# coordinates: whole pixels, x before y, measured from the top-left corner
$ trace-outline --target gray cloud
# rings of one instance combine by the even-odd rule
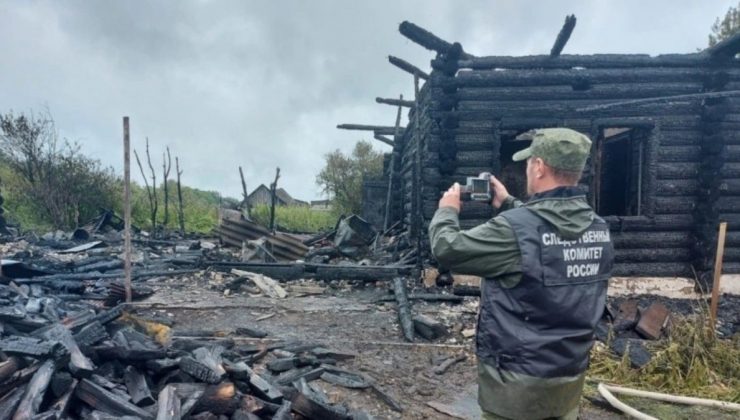
[[[184,164],[186,184],[239,196],[238,166],[243,165],[250,189],[272,180],[275,166],[281,166],[282,184],[295,196],[307,200],[320,196],[313,179],[323,163],[322,155],[338,148],[348,152],[357,140],[372,136],[336,130],[334,125],[345,122],[391,125],[396,110],[373,103],[376,96],[413,95],[412,77],[388,65],[385,57],[391,53],[427,69],[433,54],[403,38],[396,29],[401,20],[410,20],[451,41],[460,41],[468,51],[478,55],[516,55],[548,52],[566,14],[575,13],[579,21],[566,53],[621,52],[649,53],[692,52],[705,45],[710,26],[734,1],[705,3],[690,1],[466,1],[350,2],[328,1],[274,1],[106,2],[0,1],[0,41],[4,53],[0,65],[0,111],[26,111],[48,105],[64,136],[81,141],[86,152],[121,170],[121,116],[130,115],[134,147],[142,149],[147,136],[157,157],[168,145]],[[378,142],[380,151],[389,148]]]

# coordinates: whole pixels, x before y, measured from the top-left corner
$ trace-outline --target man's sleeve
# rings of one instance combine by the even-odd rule
[[[495,277],[500,275],[519,271],[521,258],[517,242],[512,229],[508,222],[502,217],[496,217],[481,225],[466,231],[461,231],[459,226],[458,213],[452,208],[446,207],[437,210],[430,224],[429,231],[432,253],[441,265],[457,273],[476,275],[484,277]]]

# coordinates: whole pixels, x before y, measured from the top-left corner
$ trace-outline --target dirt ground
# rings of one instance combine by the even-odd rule
[[[337,363],[341,367],[364,372],[376,380],[377,384],[403,406],[403,413],[394,412],[369,390],[351,390],[334,386],[318,380],[333,402],[343,403],[352,408],[358,408],[378,419],[428,419],[479,418],[475,395],[476,370],[473,338],[464,338],[461,331],[475,327],[478,298],[469,298],[461,305],[419,302],[414,303],[414,311],[430,315],[444,322],[452,332],[447,339],[432,344],[420,338],[414,343],[405,343],[399,330],[394,303],[376,303],[377,298],[391,296],[386,283],[368,284],[351,284],[340,281],[327,285],[323,295],[301,297],[290,291],[287,299],[274,299],[252,295],[245,291],[228,296],[217,290],[220,278],[215,272],[186,279],[153,279],[149,283],[157,292],[146,300],[136,304],[138,315],[168,319],[171,323],[173,336],[191,334],[195,330],[232,332],[239,327],[249,326],[269,333],[263,342],[286,341],[291,342],[318,343],[325,347],[357,353],[355,359]],[[619,419],[620,415],[593,405],[584,397],[581,410],[581,419]],[[436,375],[431,370],[442,357],[464,353],[468,359],[451,367],[445,374]],[[460,413],[459,417],[448,416],[430,407],[428,402],[440,402]],[[232,336],[238,342],[255,343],[261,340]]]

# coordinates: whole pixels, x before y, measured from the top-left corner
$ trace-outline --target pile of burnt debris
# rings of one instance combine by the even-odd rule
[[[124,313],[120,306],[101,311],[91,304],[43,295],[39,287],[20,287],[2,289],[2,314],[3,335],[0,345],[5,360],[0,363],[0,419],[58,419],[66,416],[97,419],[127,418],[158,419],[176,419],[186,417],[201,419],[229,418],[234,419],[290,419],[293,412],[309,419],[354,419],[369,418],[365,414],[351,411],[343,405],[331,404],[320,388],[310,382],[319,379],[340,386],[356,389],[369,389],[392,408],[401,411],[400,405],[378,387],[368,375],[343,369],[335,365],[355,355],[304,343],[273,343],[269,345],[236,344],[230,339],[211,341],[194,338],[174,338],[165,346],[133,327],[148,323]],[[43,311],[33,307],[38,299],[44,299]],[[248,328],[238,333],[259,334]],[[197,336],[198,332],[181,333]]]
[[[267,333],[248,325],[217,339],[211,331],[170,331],[166,325],[141,318],[120,302],[124,301],[122,220],[108,211],[75,232],[0,237],[0,252],[3,256],[0,280],[0,419],[50,418],[226,418],[241,419],[274,418],[345,419],[370,417],[328,397],[316,384],[316,379],[352,389],[366,389],[393,410],[402,411],[401,406],[368,375],[339,367],[356,355],[317,343],[261,340]],[[220,242],[195,236],[160,235],[155,239],[138,230],[134,236],[132,283],[134,300],[152,295],[153,285],[171,279],[217,275],[224,279],[217,286],[225,296],[244,290],[274,298],[286,298],[288,289],[296,296],[313,293],[323,285],[343,281],[375,285],[390,291],[377,300],[377,304],[395,303],[401,332],[406,341],[451,339],[451,325],[419,312],[420,302],[474,305],[480,284],[465,277],[430,269],[418,255],[405,230],[395,225],[380,233],[358,216],[343,217],[332,232],[311,236],[272,232],[235,213],[224,211],[218,231]],[[635,367],[643,366],[651,358],[644,339],[659,339],[670,324],[670,311],[662,303],[613,299],[596,336],[620,356],[626,353]],[[436,361],[435,374],[440,374],[466,358],[463,354]],[[474,335],[474,306],[467,327],[455,332],[470,340]],[[737,322],[730,321],[730,336],[737,331]]]
[[[167,335],[168,327],[137,317],[117,304],[124,299],[122,248],[119,219],[109,211],[89,225],[72,233],[59,232],[42,236],[6,237],[1,245],[3,253],[0,298],[0,419],[117,418],[147,418],[256,419],[260,418],[359,419],[370,417],[331,400],[313,381],[319,378],[334,385],[370,391],[393,410],[402,411],[401,405],[381,389],[369,375],[336,366],[356,355],[311,343],[280,341],[262,342],[265,333],[245,326],[233,334],[258,339],[251,343],[230,338],[212,339],[212,332],[179,331],[176,336]],[[230,273],[238,281],[250,280],[270,296],[282,289],[275,280],[312,276],[329,279],[350,276],[345,267],[319,263],[254,261],[254,256],[242,262],[245,252],[230,252],[209,241],[193,238],[150,239],[140,233],[134,237],[133,299],[147,296],[153,292],[143,281],[190,275],[208,269]],[[289,254],[289,250],[310,249],[295,237],[267,232],[262,238],[263,257]],[[400,267],[377,268],[363,265],[360,277],[369,280],[400,272]]]

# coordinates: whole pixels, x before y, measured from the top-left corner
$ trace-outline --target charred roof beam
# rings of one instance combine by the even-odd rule
[[[575,27],[576,23],[576,19],[575,15],[566,16],[564,24],[560,31],[550,52],[550,57],[554,58],[559,56],[562,51],[567,43]]]
[[[428,80],[429,76],[428,74],[417,67],[400,58],[390,55],[388,58],[389,62],[395,66],[413,75],[418,75],[421,79]]]
[[[402,35],[425,48],[441,54],[449,54],[454,51],[456,44],[460,48],[458,43],[452,44],[442,39],[430,32],[408,21],[405,21],[400,24],[399,29]],[[472,58],[473,56],[463,51],[460,54],[460,58],[467,59]]]

